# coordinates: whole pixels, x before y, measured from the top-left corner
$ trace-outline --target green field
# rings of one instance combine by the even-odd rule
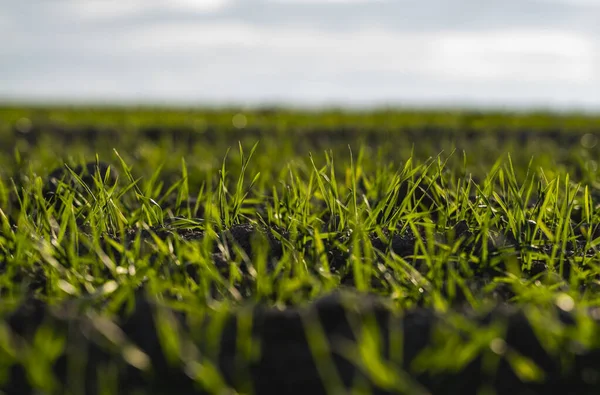
[[[443,394],[600,393],[600,116],[589,114],[516,113],[445,110],[309,111],[276,109],[53,108],[0,106],[0,394],[221,393],[296,394]]]

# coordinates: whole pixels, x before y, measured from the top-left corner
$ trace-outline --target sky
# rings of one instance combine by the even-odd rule
[[[193,105],[266,105],[368,107],[379,106],[453,106],[600,110],[600,9],[600,0],[45,0],[0,1],[0,94],[0,101]]]

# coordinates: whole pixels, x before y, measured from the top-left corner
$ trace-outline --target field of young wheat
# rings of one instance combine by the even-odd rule
[[[578,114],[425,111],[315,112],[274,109],[169,110],[159,109],[0,107],[0,393],[139,394],[173,393],[340,394],[600,393],[600,116]]]

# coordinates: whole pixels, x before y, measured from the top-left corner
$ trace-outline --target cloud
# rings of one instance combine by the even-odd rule
[[[386,0],[266,0],[267,2],[287,4],[304,4],[302,5],[310,4],[316,4],[320,5],[327,4],[347,4],[366,3],[381,2]]]
[[[120,40],[120,51],[152,55],[160,52],[165,56],[188,54],[191,61],[199,51],[216,51],[206,63],[220,63],[220,53],[238,54],[239,67],[252,68],[254,63],[246,62],[250,51],[258,51],[265,56],[265,62],[259,62],[256,69],[269,70],[268,62],[287,65],[284,70],[311,73],[334,73],[340,70],[377,73],[382,71],[418,74],[435,78],[506,81],[531,80],[561,80],[581,83],[599,78],[594,63],[594,42],[582,35],[570,32],[543,30],[494,30],[475,34],[467,31],[447,31],[420,33],[394,32],[373,28],[347,33],[325,33],[312,29],[260,27],[234,23],[214,23],[205,25],[166,24],[139,30]]]
[[[547,8],[546,19],[530,24],[525,23],[532,1],[523,0],[520,10],[509,0],[504,5],[472,6],[466,11],[454,2],[442,2],[432,11],[433,0],[418,2],[405,14],[399,13],[408,1],[383,2],[381,7],[358,1],[320,5],[288,0],[211,0],[197,9],[192,0],[171,2],[155,0],[118,2],[93,0],[88,2],[60,1],[53,8],[43,1],[34,13],[31,5],[17,5],[1,15],[9,15],[12,23],[0,25],[0,34],[11,39],[4,42],[0,74],[4,77],[0,97],[61,98],[146,101],[211,102],[235,101],[246,102],[277,101],[312,103],[332,101],[345,103],[462,101],[481,104],[486,102],[539,103],[600,105],[600,35],[592,33],[597,24],[585,24],[590,16],[573,8],[560,20],[552,15],[560,8]],[[276,17],[282,20],[265,23],[260,21]],[[487,24],[491,14],[496,15],[496,22]],[[578,20],[577,24],[565,24],[568,19]],[[398,20],[408,23],[397,28]],[[436,27],[434,21],[445,20]]]
[[[600,80],[600,74],[595,66],[594,49],[594,42],[580,35],[568,32],[541,30],[537,31],[519,30],[485,32],[476,34],[450,32],[438,38],[437,43],[439,49],[438,62],[443,65],[448,76],[473,80],[481,80],[516,81],[520,80],[537,81],[570,81],[576,83],[582,83]]]
[[[597,0],[538,0],[544,3],[556,3],[560,4],[561,3],[566,4],[570,6],[592,6],[598,8],[600,8],[600,2],[599,4]]]
[[[109,0],[69,0],[62,2],[61,6],[80,17],[95,20],[108,18],[134,16],[140,14],[150,11],[165,11],[204,12],[208,13],[221,10],[231,4],[231,0],[129,0],[125,1]]]

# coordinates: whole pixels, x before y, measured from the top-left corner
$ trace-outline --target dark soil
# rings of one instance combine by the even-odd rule
[[[305,306],[281,310],[260,305],[248,306],[225,315],[214,313],[198,316],[173,312],[147,298],[140,292],[136,298],[134,309],[130,313],[123,312],[115,319],[119,326],[112,328],[93,315],[80,315],[76,303],[51,308],[36,299],[26,303],[8,318],[8,323],[14,334],[31,341],[37,327],[50,324],[59,333],[67,337],[67,348],[54,363],[54,372],[62,385],[74,385],[68,369],[73,360],[79,361],[83,393],[97,393],[100,367],[111,360],[115,365],[119,393],[131,393],[135,390],[152,388],[152,393],[205,393],[190,376],[185,356],[172,360],[165,353],[157,336],[157,316],[170,317],[182,347],[205,363],[212,363],[218,368],[228,385],[240,391],[252,390],[259,394],[325,394],[327,389],[312,356],[305,328],[318,323],[332,352],[324,352],[331,357],[333,374],[337,374],[346,390],[358,380],[364,382],[373,394],[402,393],[398,387],[393,388],[373,378],[366,366],[358,366],[340,352],[342,345],[355,344],[361,333],[378,333],[380,337],[379,356],[393,366],[395,374],[404,374],[406,388],[415,389],[417,384],[436,394],[475,394],[485,382],[499,394],[544,393],[593,394],[600,388],[600,351],[579,351],[576,345],[565,343],[553,354],[547,352],[533,331],[524,311],[509,307],[498,307],[485,314],[474,315],[465,311],[482,329],[496,322],[506,323],[505,348],[531,360],[544,372],[544,378],[536,383],[523,380],[515,374],[505,354],[493,355],[497,360],[496,368],[491,372],[486,371],[484,357],[478,356],[462,366],[449,365],[434,372],[421,371],[413,364],[420,352],[435,345],[434,331],[443,330],[460,335],[467,342],[473,335],[453,325],[446,315],[419,308],[397,313],[389,308],[386,301],[372,296],[338,292],[312,302]],[[2,388],[9,394],[33,393],[20,366],[14,366],[8,381]],[[152,361],[149,366],[133,366],[124,359],[123,348],[132,343]],[[246,336],[260,346],[256,357],[245,354],[239,344],[240,336]],[[224,325],[216,339],[209,328],[217,319]],[[572,325],[575,319],[567,313],[559,312],[564,325]],[[250,327],[240,326],[244,316],[251,319]],[[401,344],[392,343],[391,339],[398,334]],[[374,323],[371,327],[361,326],[367,322]]]

